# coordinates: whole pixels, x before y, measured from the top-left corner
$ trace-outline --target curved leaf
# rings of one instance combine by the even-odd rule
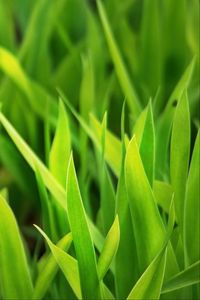
[[[99,278],[100,280],[103,279],[110,266],[111,263],[117,251],[119,243],[120,235],[119,220],[117,215],[115,219],[115,220],[106,237],[102,251],[99,258],[97,267],[98,271]]]
[[[56,261],[53,255],[51,254],[46,257],[45,256],[45,261],[42,262],[42,266],[43,266],[40,272],[37,277],[33,292],[32,299],[42,299],[45,295],[53,280],[58,270],[58,266]],[[71,233],[70,233],[65,236],[58,242],[56,246],[61,249],[66,251],[68,250],[70,246],[72,241],[72,237]]]
[[[25,251],[16,220],[6,200],[0,195],[0,267],[0,280],[1,292],[3,299],[31,299],[33,288]]]

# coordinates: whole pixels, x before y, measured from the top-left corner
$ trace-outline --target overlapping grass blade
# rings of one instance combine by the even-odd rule
[[[120,170],[121,152],[121,143],[119,139],[107,129],[106,128],[105,137],[105,148],[104,153],[106,161],[107,161],[116,175],[119,175]],[[92,131],[93,131],[96,138],[99,143],[101,143],[102,131],[102,127],[100,122],[96,119],[94,115],[90,114],[90,122]]]
[[[84,299],[102,299],[101,293],[100,284],[97,271],[96,258],[87,220],[81,197],[80,193],[73,160],[72,155],[69,162],[67,178],[67,205],[68,217],[71,230],[77,258],[78,262],[80,277],[82,294]],[[85,275],[87,272],[87,278]]]
[[[137,94],[132,84],[127,70],[123,61],[115,40],[108,21],[103,4],[100,0],[97,1],[97,2],[99,14],[100,16],[104,31],[107,41],[111,55],[111,57],[115,66],[115,69],[122,89],[127,99],[128,104],[135,118],[136,116],[137,118],[139,111],[140,113],[140,105]]]
[[[47,291],[50,287],[53,280],[58,270],[58,265],[53,255],[49,254],[48,256],[44,258],[44,261],[42,261],[43,267],[40,271],[37,277],[34,288],[33,292],[32,299],[43,299]],[[56,246],[61,249],[67,251],[68,251],[72,241],[72,237],[71,233],[70,233],[65,236],[58,242]]]
[[[186,266],[189,266],[199,260],[200,260],[200,192],[199,188],[200,180],[200,130],[197,135],[190,165],[189,175],[188,175],[186,191],[186,198],[184,212],[184,238],[185,256],[185,260]]]
[[[191,285],[198,284],[200,281],[200,261],[197,262],[191,265],[187,268],[173,277],[171,278],[166,282],[164,284],[162,289],[162,293],[165,293],[180,289]]]
[[[16,220],[6,200],[0,195],[0,238],[0,278],[1,294],[4,299],[31,299],[33,289],[31,277],[25,251]]]
[[[119,243],[120,238],[120,234],[119,221],[118,216],[116,216],[115,220],[107,235],[105,240],[104,245],[99,258],[97,267],[98,271],[99,278],[100,280],[103,279],[110,266],[111,263],[117,251]]]
[[[51,172],[62,186],[65,187],[67,170],[71,148],[71,140],[69,127],[68,120],[64,105],[60,99],[59,106],[59,115],[54,138],[50,153],[49,163],[49,167]],[[62,163],[59,162],[62,157]]]
[[[0,137],[0,157],[1,161],[7,169],[8,169],[14,180],[19,186],[23,192],[27,195],[34,195],[35,193],[35,187],[33,183],[33,178],[28,167],[16,149],[13,145],[11,141],[1,134]],[[27,186],[27,181],[29,184],[29,186]]]
[[[102,149],[102,145],[101,141],[102,133],[102,128],[101,123],[97,121],[95,117],[92,115],[90,115],[91,128],[84,120],[75,110],[71,104],[61,91],[59,91],[59,93],[64,102],[68,107],[71,112],[78,121],[84,130],[93,142],[97,148],[101,153]],[[121,147],[120,141],[110,132],[111,131],[106,130],[105,145],[105,158],[111,168],[116,176],[119,176],[120,170]]]
[[[161,25],[160,18],[159,1],[155,0],[151,1],[152,0],[145,0],[143,4],[143,10],[141,24],[141,32],[140,39],[141,37],[140,56],[140,68],[141,76],[147,87],[149,91],[150,96],[153,96],[157,88],[160,83],[161,69]],[[146,71],[151,69],[151,72]],[[152,77],[152,73],[154,74]]]
[[[155,180],[154,182],[153,189],[154,194],[158,205],[162,208],[164,212],[169,213],[170,203],[170,202],[172,198],[173,193],[174,193],[173,189],[171,185],[165,182]]]
[[[21,66],[17,58],[10,52],[6,49],[0,47],[0,68],[5,74],[11,78],[11,79],[24,94],[27,98],[28,102],[31,107],[41,118],[46,119],[46,112],[45,108],[47,107],[47,103],[49,103],[49,118],[54,127],[56,123],[57,109],[57,105],[52,96],[42,87],[40,85],[29,78]]]
[[[158,254],[145,271],[137,282],[135,286],[134,286],[127,299],[130,300],[134,300],[153,299],[160,299],[160,295],[163,282],[165,269],[166,261],[166,254],[167,250],[165,245],[164,249]]]
[[[80,285],[80,281],[78,267],[78,262],[71,256],[60,248],[53,244],[46,234],[37,226],[35,225],[36,227],[43,236],[48,244],[49,247],[57,263],[65,276],[71,287],[78,299],[82,299],[82,297]]]
[[[125,177],[128,196],[131,210],[133,226],[136,239],[137,243],[137,250],[140,267],[140,270],[143,271],[149,264],[155,256],[164,241],[164,229],[161,218],[158,211],[150,185],[146,176],[142,162],[140,156],[135,136],[134,136],[130,142],[127,151],[125,163]],[[155,236],[154,232],[157,232],[157,235]],[[145,199],[143,196],[145,192]]]
[[[151,187],[146,176],[139,152],[135,136],[134,135],[128,146],[125,162],[125,177],[127,190],[130,206],[135,237],[137,242],[137,252],[140,270],[140,273],[144,271],[151,262],[162,246],[165,238],[165,230]],[[167,267],[166,271],[167,277],[171,274],[177,273],[177,263],[172,249],[170,246],[167,261]],[[143,197],[145,192],[145,198]]]
[[[151,186],[153,186],[154,176],[155,153],[155,138],[154,125],[152,107],[151,102],[150,100],[148,107],[146,118],[144,126],[143,133],[141,138],[140,149],[140,153],[144,168],[149,181]]]
[[[66,199],[66,192],[55,178],[31,149],[30,148],[13,127],[0,111],[0,121],[17,147],[35,173],[37,167],[38,172],[39,171],[45,185],[51,193],[55,198],[55,199],[66,212],[67,212]],[[103,244],[102,242],[104,239],[99,231],[96,227],[92,222],[92,221],[88,219],[89,224],[93,240],[98,250],[101,251]]]
[[[2,113],[0,113],[0,120],[2,124],[5,128],[17,147],[25,159],[34,171],[36,171],[36,167],[38,169],[44,182],[47,187],[55,197],[55,198],[66,211],[66,204],[65,193],[61,186],[60,185],[56,180],[54,177],[44,165],[41,161],[29,147],[12,126]]]
[[[130,291],[132,287],[138,278],[138,260],[136,250],[136,244],[132,223],[129,204],[128,199],[127,191],[126,189],[124,164],[126,148],[125,143],[125,103],[123,106],[121,118],[121,128],[122,148],[122,152],[121,169],[117,188],[116,201],[116,212],[119,216],[120,232],[120,238],[119,245],[115,260],[115,273],[116,293],[117,299],[125,299]],[[129,247],[126,245],[129,244]]]
[[[186,183],[188,172],[189,159],[190,149],[190,118],[188,100],[186,91],[184,92],[177,106],[174,118],[172,130],[171,144],[170,167],[170,174],[172,186],[175,193],[175,197],[174,201],[175,205],[177,219],[180,227],[181,232],[183,233],[183,223],[185,200],[185,191]]]
[[[171,128],[175,111],[175,108],[181,98],[182,95],[184,91],[188,88],[193,71],[195,63],[195,57],[185,71],[177,84],[174,89],[171,95],[163,112],[159,118],[157,126],[156,135],[156,170],[157,178],[161,178],[161,174],[165,174],[166,176],[167,170],[166,171],[168,149],[170,138]]]
[[[102,123],[101,138],[102,150],[99,167],[100,169],[100,206],[99,215],[101,219],[102,227],[104,234],[107,234],[111,226],[114,221],[115,209],[115,194],[113,184],[105,162],[104,156],[105,156],[106,139],[107,117],[107,113],[105,113]]]
[[[53,141],[51,149],[49,155],[49,167],[50,171],[61,185],[65,189],[66,181],[67,170],[71,149],[71,135],[69,127],[67,113],[66,113],[64,105],[60,99],[59,106],[59,112],[56,130]],[[63,236],[68,230],[68,226],[67,221],[66,214],[56,202],[54,205],[54,224],[58,223],[58,232]],[[60,162],[62,157],[62,163]]]
[[[58,235],[56,223],[54,223],[53,207],[52,202],[48,194],[42,178],[39,171],[36,169],[35,173],[37,182],[38,188],[39,193],[41,202],[42,214],[42,221],[43,227],[47,234],[55,241]]]

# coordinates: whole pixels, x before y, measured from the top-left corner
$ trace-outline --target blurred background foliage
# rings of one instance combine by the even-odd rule
[[[46,132],[49,126],[53,138],[57,116],[58,88],[63,91],[69,101],[88,123],[90,110],[101,121],[106,109],[108,113],[108,128],[116,135],[120,136],[120,122],[122,106],[125,96],[105,36],[96,5],[96,0],[0,0],[0,100],[3,112],[22,136],[48,166],[48,152],[51,141],[47,140]],[[129,76],[140,107],[145,108],[151,97],[153,105],[155,124],[158,124],[170,95],[187,67],[195,56],[195,66],[192,79],[188,91],[191,116],[192,140],[193,145],[199,122],[199,0],[107,0],[103,2],[114,37]],[[7,186],[10,194],[10,203],[20,224],[26,236],[30,238],[29,224],[38,223],[40,218],[40,210],[35,177],[11,141],[2,131],[0,138],[0,188]],[[72,134],[73,147],[80,178],[85,178],[82,182],[82,189],[87,178],[87,174],[83,175],[84,170],[83,165],[88,163],[91,176],[90,185],[90,193],[98,198],[98,177],[96,173],[96,164],[92,147],[84,148],[84,134],[79,125],[69,112],[69,121]],[[127,107],[126,112],[126,133],[131,134],[135,118]],[[176,98],[173,105],[176,106]]]

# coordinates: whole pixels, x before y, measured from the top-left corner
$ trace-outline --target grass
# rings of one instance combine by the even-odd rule
[[[199,91],[199,4],[197,0],[158,1],[154,0],[94,1],[70,0],[6,1],[0,0],[0,158],[0,299],[86,299],[130,299],[200,299],[200,190]]]

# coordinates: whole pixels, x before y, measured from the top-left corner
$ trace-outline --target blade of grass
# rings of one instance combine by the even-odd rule
[[[75,259],[60,248],[53,244],[46,234],[36,225],[35,226],[37,229],[45,239],[57,263],[61,269],[65,276],[71,287],[78,299],[82,299],[80,284],[80,281],[78,269],[78,263]]]
[[[170,174],[172,186],[174,190],[175,196],[174,200],[177,219],[179,226],[180,226],[181,234],[183,234],[183,220],[185,201],[185,189],[188,171],[189,160],[190,148],[190,116],[189,109],[188,100],[186,92],[184,92],[177,106],[174,118],[172,130],[171,144],[170,167]]]
[[[154,197],[149,183],[145,173],[143,165],[139,154],[139,150],[137,145],[135,135],[130,142],[128,146],[125,162],[125,177],[128,196],[131,210],[133,225],[137,243],[137,247],[138,257],[140,265],[140,270],[143,271],[147,267],[154,257],[164,241],[164,229],[160,215],[155,203]],[[154,232],[157,232],[156,237]]]
[[[155,180],[157,181],[154,181],[153,190],[156,200],[158,204],[163,210],[164,212],[168,214],[169,212],[170,205],[170,201],[172,197],[173,193],[173,189],[171,185],[165,182],[159,181]]]
[[[142,299],[140,300],[147,299],[160,299],[160,295],[163,282],[164,275],[166,262],[166,255],[167,253],[166,244],[163,250],[157,255],[142,275],[133,288],[128,297],[127,300],[138,299],[136,300]]]
[[[140,268],[140,272],[144,272],[145,268],[149,265],[163,244],[165,236],[165,231],[163,223],[157,207],[151,187],[146,176],[139,152],[135,136],[134,135],[128,146],[125,162],[125,177],[127,190],[130,206],[135,237],[137,242],[137,252]],[[178,267],[176,261],[172,248],[170,245],[169,254],[167,260],[167,276],[175,273]]]
[[[120,238],[120,234],[119,221],[118,216],[116,216],[115,220],[107,235],[105,240],[104,245],[99,258],[97,267],[98,271],[99,279],[102,280],[106,274],[115,255],[117,251],[119,243]]]
[[[155,153],[155,138],[154,125],[152,108],[151,101],[150,101],[148,106],[146,119],[145,121],[144,128],[141,140],[140,147],[140,153],[144,168],[149,181],[151,186],[153,186],[154,176]]]
[[[184,91],[188,88],[193,71],[195,63],[195,57],[185,71],[177,84],[174,89],[169,99],[165,108],[158,121],[156,133],[156,172],[157,178],[161,178],[163,175],[167,173],[166,166],[168,160],[167,159],[168,149],[170,138],[171,128],[176,106],[181,98],[182,95]]]
[[[60,96],[71,112],[78,121],[97,148],[101,153],[102,149],[101,144],[102,128],[101,123],[97,121],[95,117],[92,115],[90,115],[92,129],[76,111],[68,100],[60,90],[57,91],[60,95]],[[105,156],[106,160],[116,176],[118,176],[120,171],[120,164],[121,148],[119,139],[116,138],[111,132],[107,131],[106,133],[105,150]]]
[[[111,55],[120,84],[125,96],[127,97],[127,102],[135,118],[136,117],[137,117],[140,111],[140,105],[137,94],[132,84],[124,63],[123,61],[115,40],[107,17],[102,2],[98,0],[97,3],[99,13],[102,24],[107,41]]]
[[[73,160],[71,155],[69,163],[67,177],[67,203],[68,217],[71,230],[76,253],[78,262],[80,277],[82,294],[84,299],[101,299],[101,293],[99,280],[97,271],[96,258],[87,220],[80,193]],[[87,272],[87,278],[85,275]]]
[[[190,165],[189,175],[188,175],[186,191],[186,197],[184,215],[184,239],[185,255],[185,259],[186,267],[195,262],[200,260],[200,191],[199,187],[200,183],[200,129],[197,135]]]
[[[71,149],[71,140],[69,127],[68,120],[64,105],[60,99],[59,106],[59,115],[54,138],[50,153],[49,164],[49,168],[51,172],[62,186],[65,187],[67,170],[68,163]],[[62,158],[62,164],[60,160],[60,159]]]
[[[30,274],[26,256],[19,230],[15,217],[6,200],[0,195],[0,247],[1,251],[0,260],[0,278],[1,294],[4,299],[31,299],[33,288]]]
[[[173,277],[168,280],[168,281],[164,283],[162,290],[162,294],[170,292],[176,290],[199,283],[200,281],[200,261],[197,262],[191,265],[187,268]]]
[[[42,262],[43,266],[42,270],[39,273],[37,277],[33,292],[32,299],[43,299],[53,280],[58,270],[58,266],[56,261],[53,255],[51,254],[44,258],[45,261]],[[71,233],[70,233],[65,236],[55,245],[63,250],[68,251],[72,241],[72,237]]]
[[[67,212],[66,201],[66,192],[55,178],[45,166],[37,156],[30,148],[27,144],[21,137],[2,113],[0,111],[0,121],[15,144],[18,149],[35,173],[37,165],[39,171],[45,185],[51,193],[55,198],[55,199],[66,212]],[[98,250],[101,251],[103,244],[102,242],[104,239],[99,231],[89,218],[88,219],[90,228],[94,242]]]

